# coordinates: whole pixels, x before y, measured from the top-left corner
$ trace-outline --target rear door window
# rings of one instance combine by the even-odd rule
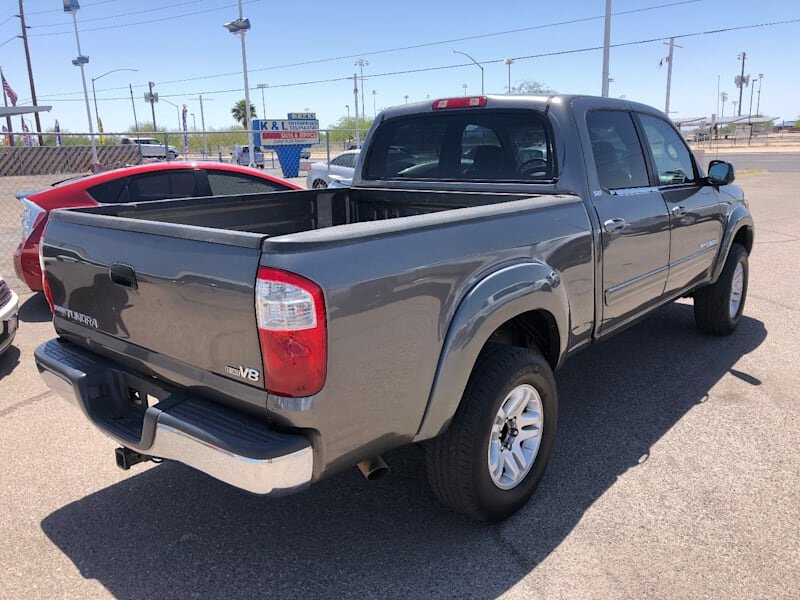
[[[650,186],[643,151],[631,115],[625,111],[594,110],[587,115],[587,122],[598,179],[601,186],[608,190]]]
[[[131,179],[128,188],[127,201],[131,202],[144,201],[151,201],[172,198],[182,198],[200,195],[197,181],[194,170],[184,170],[180,171],[168,171],[137,176]]]
[[[388,121],[377,130],[365,166],[365,178],[370,179],[432,179],[474,181],[509,181],[540,182],[552,180],[555,172],[551,137],[544,116],[535,111],[486,111],[474,109],[449,113],[438,112]]]
[[[207,175],[212,195],[232,195],[270,192],[288,189],[279,183],[253,176],[235,173],[207,170]]]
[[[128,178],[123,177],[88,188],[87,191],[93,199],[100,203],[116,203],[120,201],[120,197],[126,185]]]

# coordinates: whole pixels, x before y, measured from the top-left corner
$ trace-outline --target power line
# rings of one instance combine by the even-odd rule
[[[671,37],[677,39],[694,37],[788,24],[800,23],[800,18],[794,19],[733,27],[653,38],[613,44],[609,47],[616,48],[648,44],[667,40]],[[436,66],[374,74],[370,74],[370,78],[386,77],[452,69],[473,66],[472,62],[453,65]],[[603,46],[588,47],[534,54],[525,56],[511,57],[515,61],[582,53],[601,50]],[[269,89],[295,87],[352,80],[352,75],[340,77],[282,84],[271,84]],[[241,92],[241,88],[196,92],[185,92],[173,94],[159,94],[165,98],[194,96],[199,94],[206,95]],[[498,58],[489,60],[479,61],[483,64],[489,64],[502,63],[506,58]],[[121,97],[119,98],[101,98],[105,101],[111,101],[122,100],[129,101],[129,97]],[[62,101],[83,101],[80,99],[67,99]]]
[[[2,47],[11,42],[21,37],[16,35],[12,37],[1,43],[0,42],[0,47]]]
[[[122,27],[128,27],[166,21],[181,18],[199,15],[226,9],[238,7],[238,4],[232,4],[209,9],[154,19],[144,21],[84,29],[80,30],[83,32],[88,32],[112,29],[118,29]],[[44,37],[64,35],[73,35],[73,31],[67,30],[68,31],[44,33],[39,34],[33,33],[29,37]],[[243,5],[260,2],[263,0],[244,0]]]
[[[83,8],[96,6],[97,5],[106,4],[112,2],[121,1],[119,0],[97,0],[99,1],[83,5]],[[47,9],[49,10],[45,10],[33,12],[29,12],[28,15],[44,14],[49,13],[63,13],[63,10],[54,9],[56,10]]]
[[[447,44],[463,41],[499,36],[590,21],[604,19],[604,15],[599,15],[527,27],[432,42],[347,55],[272,66],[253,69],[249,69],[249,72],[258,72],[318,64],[322,63],[395,52]],[[682,0],[680,1],[613,13],[614,16],[618,16],[695,3],[703,1],[704,0]],[[177,80],[161,81],[159,85],[165,85],[240,75],[241,71],[192,77]],[[68,92],[49,96],[53,98],[70,95],[76,95],[82,92]],[[113,91],[127,89],[124,85],[119,87],[106,88],[97,91]],[[146,87],[144,84],[133,87]]]
[[[115,14],[106,16],[87,19],[81,19],[81,24],[96,21],[106,21],[110,19],[136,15],[166,10],[204,1],[205,0],[190,0],[181,2],[144,10],[126,13]],[[59,23],[54,23],[31,26],[35,29],[54,27],[63,27],[65,23],[61,22]]]

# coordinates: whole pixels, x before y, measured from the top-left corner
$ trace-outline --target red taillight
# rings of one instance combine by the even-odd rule
[[[48,282],[44,264],[43,253],[43,241],[40,241],[39,248],[39,264],[42,276],[43,292],[52,312],[54,311],[54,302],[52,292]]]
[[[478,96],[468,97],[467,96],[454,98],[435,100],[432,106],[434,110],[442,109],[457,108],[485,107],[487,103],[487,96]]]
[[[276,269],[261,267],[258,272],[255,294],[255,304],[263,361],[265,386],[268,391],[280,396],[299,397],[313,395],[321,390],[325,382],[327,366],[327,333],[326,316],[323,293],[318,285],[304,277]]]

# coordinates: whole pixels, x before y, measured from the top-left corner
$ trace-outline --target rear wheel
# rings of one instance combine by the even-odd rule
[[[749,271],[747,250],[739,244],[733,244],[727,258],[720,277],[714,284],[698,289],[694,295],[694,316],[697,327],[703,332],[718,335],[726,335],[732,333],[737,327],[742,315],[746,298]]]
[[[427,470],[430,483],[437,498],[448,507],[482,521],[496,522],[506,519],[522,507],[532,495],[546,468],[556,431],[557,417],[557,398],[555,382],[551,369],[539,352],[518,347],[492,344],[487,346],[481,353],[455,416],[446,432],[426,445]]]
[[[318,180],[313,181],[312,187],[315,189],[323,189],[328,187],[327,183],[323,180]]]

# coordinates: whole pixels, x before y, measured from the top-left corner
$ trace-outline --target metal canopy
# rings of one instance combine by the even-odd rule
[[[29,114],[52,110],[52,106],[17,106],[15,107],[0,107],[0,118]]]

